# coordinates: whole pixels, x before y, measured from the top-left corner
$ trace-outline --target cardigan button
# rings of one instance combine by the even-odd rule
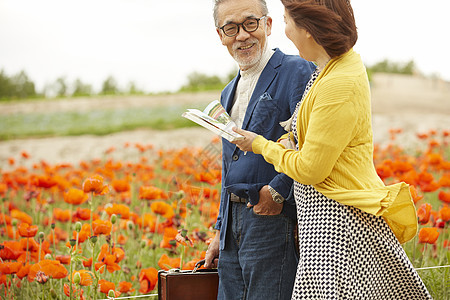
[[[240,158],[239,157],[237,154],[234,154],[232,157],[233,160],[236,161]]]

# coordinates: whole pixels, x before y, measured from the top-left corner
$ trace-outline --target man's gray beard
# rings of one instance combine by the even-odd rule
[[[247,69],[250,68],[258,63],[261,59],[263,54],[266,50],[267,46],[267,39],[266,37],[265,43],[262,49],[259,48],[259,41],[257,41],[257,42],[254,46],[258,47],[258,52],[251,61],[240,59],[238,55],[233,55],[233,57],[241,69],[243,68],[243,67]]]

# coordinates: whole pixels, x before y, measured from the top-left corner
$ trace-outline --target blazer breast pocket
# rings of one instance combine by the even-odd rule
[[[264,134],[269,132],[273,129],[275,125],[278,125],[279,120],[279,108],[276,100],[272,99],[268,93],[264,93],[260,98],[254,109],[252,116],[252,120],[248,129],[258,134]]]

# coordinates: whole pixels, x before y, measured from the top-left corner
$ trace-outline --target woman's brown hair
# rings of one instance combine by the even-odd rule
[[[344,54],[354,46],[357,40],[357,31],[353,11],[351,6],[349,0],[281,0],[287,12],[299,28],[303,28],[309,32],[318,44],[322,46],[331,58]]]

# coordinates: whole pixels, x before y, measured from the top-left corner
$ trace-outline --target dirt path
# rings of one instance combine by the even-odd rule
[[[374,142],[381,144],[386,143],[389,137],[388,130],[392,128],[402,128],[404,132],[398,138],[398,142],[408,148],[413,148],[417,144],[416,133],[425,132],[431,129],[444,130],[450,130],[450,84],[445,82],[406,76],[377,74],[374,78],[372,85],[373,120]],[[140,130],[118,133],[105,136],[86,136],[0,141],[0,169],[8,169],[8,158],[20,159],[20,151],[26,151],[32,156],[26,163],[30,164],[44,160],[49,163],[70,163],[75,164],[81,161],[104,157],[105,151],[113,147],[119,150],[127,143],[152,144],[155,148],[170,149],[193,146],[198,147],[206,147],[215,136],[208,131],[199,127],[166,131]],[[12,103],[0,105],[0,114],[8,114],[44,111],[79,111],[102,108],[140,107],[145,106],[168,105],[182,102],[187,104],[207,102],[219,98],[220,93],[214,92],[200,94],[155,96],[151,97],[132,97],[92,99],[73,99],[62,101],[47,102]],[[130,149],[125,155],[123,151],[118,151],[112,155],[122,159],[131,155]]]

